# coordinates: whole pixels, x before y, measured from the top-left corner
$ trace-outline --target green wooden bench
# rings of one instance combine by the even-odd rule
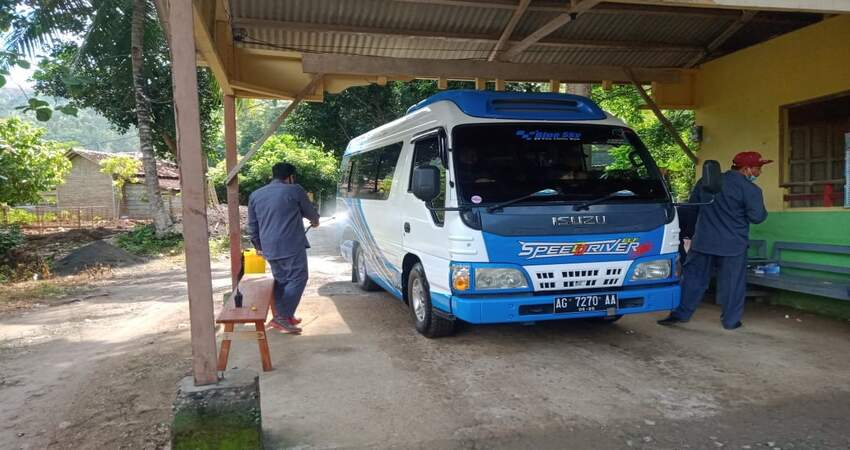
[[[840,265],[805,262],[787,258],[788,252],[850,256],[850,246],[829,244],[820,244],[778,241],[774,243],[772,254],[770,258],[766,258],[766,246],[763,241],[751,241],[750,263],[763,264],[774,262],[780,266],[780,274],[765,274],[748,273],[748,284],[777,289],[797,292],[844,300],[850,300],[850,265]]]

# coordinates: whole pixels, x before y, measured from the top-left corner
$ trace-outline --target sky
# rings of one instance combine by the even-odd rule
[[[10,88],[17,88],[19,87],[28,90],[32,88],[34,83],[28,79],[31,77],[35,70],[36,61],[30,61],[31,65],[31,69],[23,69],[19,67],[15,67],[10,70],[10,75],[6,77],[7,83],[5,87]]]

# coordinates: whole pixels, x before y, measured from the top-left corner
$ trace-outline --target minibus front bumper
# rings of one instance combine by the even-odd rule
[[[451,313],[455,318],[475,324],[517,322],[530,322],[548,320],[557,320],[577,318],[602,317],[609,315],[634,314],[658,311],[669,311],[679,306],[680,296],[680,288],[678,283],[659,285],[655,285],[616,289],[610,291],[594,292],[590,294],[617,294],[619,306],[612,314],[604,310],[600,311],[553,313],[555,299],[561,297],[588,294],[580,291],[572,291],[568,293],[537,295],[531,293],[484,296],[451,296]]]

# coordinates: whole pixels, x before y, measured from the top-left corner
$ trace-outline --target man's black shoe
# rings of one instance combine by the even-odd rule
[[[687,322],[687,320],[683,320],[676,317],[670,314],[667,318],[663,319],[657,321],[657,324],[665,326],[670,326],[679,323],[683,323]]]
[[[734,330],[741,327],[742,326],[742,322],[740,320],[733,325],[729,327],[723,327],[727,330]]]

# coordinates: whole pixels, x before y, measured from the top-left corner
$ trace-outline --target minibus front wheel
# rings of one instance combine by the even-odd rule
[[[454,331],[455,327],[454,321],[440,316],[434,312],[430,294],[430,290],[424,270],[421,263],[416,262],[409,272],[407,285],[410,313],[418,332],[429,338],[433,338],[451,335]]]
[[[352,259],[352,279],[362,290],[369,291],[375,291],[380,288],[368,275],[367,270],[366,259],[358,242],[354,244],[354,256]]]

